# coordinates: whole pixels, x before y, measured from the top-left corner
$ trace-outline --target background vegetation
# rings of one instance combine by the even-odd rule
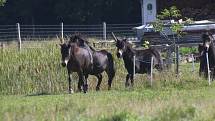
[[[66,24],[99,24],[105,21],[108,23],[141,23],[141,19],[140,0],[81,0],[7,0],[6,4],[2,7],[0,7],[0,24],[14,24],[18,22],[22,24],[58,24],[63,21]],[[173,0],[175,1],[169,0],[157,0],[158,12],[159,12],[165,8],[172,6],[177,6],[182,12],[182,16],[186,16],[195,20],[209,19],[213,19],[215,14],[215,9],[213,6],[215,5],[214,0]]]

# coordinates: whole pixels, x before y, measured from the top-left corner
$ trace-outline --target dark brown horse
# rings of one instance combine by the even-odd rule
[[[163,62],[161,58],[160,53],[155,49],[149,48],[151,49],[139,50],[135,50],[129,42],[125,39],[121,40],[117,39],[113,33],[112,34],[116,42],[117,52],[117,57],[119,58],[123,58],[124,62],[124,65],[127,70],[128,73],[126,77],[126,81],[125,86],[127,87],[130,85],[129,80],[130,78],[131,84],[132,87],[134,83],[134,61],[133,57],[135,56],[136,57],[135,62],[135,73],[143,74],[145,73],[150,74],[151,70],[151,60],[152,56],[154,58],[154,62],[153,63],[155,68],[159,69],[157,70],[162,70],[163,68]]]
[[[211,73],[213,79],[215,75],[215,70],[214,72],[215,66],[215,51],[214,42],[213,44],[214,39],[212,35],[213,34],[211,34],[207,32],[208,33],[204,33],[202,36],[202,38],[203,44],[201,45],[199,45],[198,52],[199,50],[200,58],[200,62],[199,75],[201,76],[202,74],[202,72],[207,79],[208,73],[207,75],[208,71],[207,66],[206,53],[208,53],[209,65],[209,66]]]
[[[78,88],[80,92],[83,85],[83,89],[85,93],[86,93],[88,85],[87,84],[87,79],[89,75],[94,75],[98,78],[98,82],[95,90],[99,90],[102,79],[102,75],[101,73],[105,71],[107,74],[109,79],[108,82],[108,89],[112,88],[111,87],[112,81],[115,75],[115,69],[112,55],[106,51],[104,50],[99,51],[95,51],[92,47],[87,44],[87,42],[77,35],[73,35],[70,39],[69,43],[65,43],[61,45],[62,63],[63,66],[67,66],[68,73],[69,77],[69,90],[71,90],[71,80],[70,76],[72,72],[77,72],[79,76],[79,79]]]

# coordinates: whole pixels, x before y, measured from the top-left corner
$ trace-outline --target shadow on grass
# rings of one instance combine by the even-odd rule
[[[44,92],[39,92],[41,93],[28,94],[27,93],[26,97],[31,96],[42,96],[51,95],[55,95],[50,93]]]

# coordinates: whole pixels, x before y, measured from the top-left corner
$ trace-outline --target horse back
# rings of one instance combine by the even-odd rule
[[[138,50],[136,52],[136,58],[139,60],[141,68],[150,68],[151,64],[151,60],[152,56],[154,60],[153,62],[156,68],[160,70],[164,69],[163,68],[163,62],[160,54],[159,51],[158,51],[154,48],[148,48],[150,49]]]

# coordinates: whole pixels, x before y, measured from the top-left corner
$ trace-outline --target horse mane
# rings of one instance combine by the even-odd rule
[[[133,48],[131,43],[127,41],[129,40],[126,39],[121,40],[124,41],[126,45],[126,46],[131,53],[132,51],[132,54],[135,54],[136,53],[134,48]]]
[[[160,55],[156,48],[154,48],[150,47],[149,50],[153,53],[155,57],[160,58]]]
[[[70,42],[69,43],[73,41],[74,40],[78,40],[78,41],[80,45],[78,46],[83,46],[84,47],[88,46],[92,51],[96,51],[95,50],[92,46],[91,47],[89,42],[83,35],[79,34],[75,34],[70,37]]]

